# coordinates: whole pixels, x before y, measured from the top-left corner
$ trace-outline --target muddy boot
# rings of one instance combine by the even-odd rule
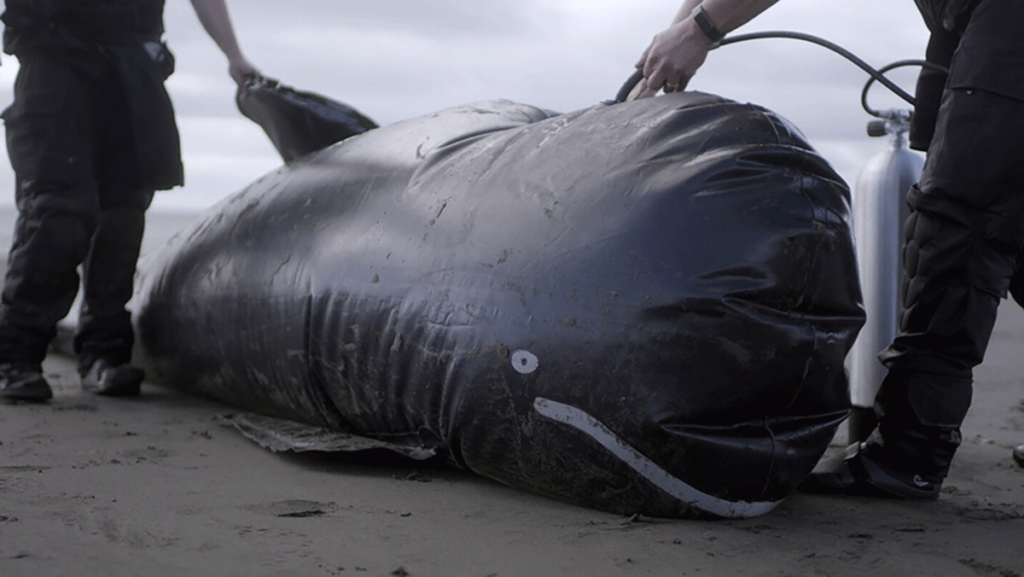
[[[84,390],[100,395],[121,397],[139,395],[141,383],[144,379],[144,373],[142,369],[126,364],[116,365],[100,357],[81,378],[81,385]]]
[[[807,493],[879,497],[908,500],[928,501],[937,499],[941,493],[942,479],[898,470],[886,465],[879,455],[883,448],[870,440],[852,445],[842,454],[831,460],[824,462],[799,486],[799,490]]]
[[[42,402],[53,398],[52,390],[42,374],[41,367],[34,365],[11,363],[0,364],[0,398],[10,401]]]

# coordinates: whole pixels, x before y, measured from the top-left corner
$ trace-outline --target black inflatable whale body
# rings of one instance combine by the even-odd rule
[[[667,516],[748,517],[768,512],[793,491],[823,453],[850,406],[843,361],[863,321],[850,228],[847,186],[792,126],[769,111],[703,94],[687,93],[557,115],[505,100],[460,107],[370,131],[288,164],[216,206],[158,256],[139,278],[137,293],[138,358],[153,379],[263,414],[422,450],[506,484],[606,511]]]

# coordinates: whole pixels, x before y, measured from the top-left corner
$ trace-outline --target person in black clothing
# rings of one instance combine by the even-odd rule
[[[1024,2],[1013,0],[915,0],[931,34],[926,58],[948,69],[948,74],[927,69],[919,76],[911,145],[928,153],[921,180],[908,194],[911,213],[905,226],[903,304],[899,334],[879,358],[889,369],[875,400],[879,425],[867,441],[850,446],[842,456],[821,464],[801,488],[809,492],[855,494],[922,500],[936,499],[961,439],[960,428],[972,400],[972,369],[982,362],[994,325],[999,302],[1009,294],[1024,305],[1024,263],[1020,262],[1024,243],[1024,101],[1024,39],[1019,29],[1024,19]],[[709,47],[725,33],[759,14],[774,2],[763,0],[688,0],[670,28],[657,35],[637,64],[646,76],[629,97],[633,99],[682,89],[703,62]],[[1024,445],[1015,452],[1015,458],[1024,464]]]
[[[911,145],[928,153],[921,180],[909,191],[910,216],[905,226],[903,304],[899,335],[879,357],[889,370],[875,399],[879,426],[868,440],[853,446],[810,478],[803,488],[815,492],[865,494],[924,500],[936,499],[961,439],[960,427],[972,402],[972,369],[982,362],[996,319],[998,305],[1009,293],[1021,304],[1021,275],[1016,274],[1024,245],[1024,147],[1019,135],[1024,128],[1024,43],[1019,34],[1019,23],[1024,21],[1024,4],[1013,0],[917,0],[931,35],[926,58],[948,69],[948,75],[926,69],[919,78]]]
[[[162,41],[164,0],[6,0],[4,15],[4,51],[19,58],[13,105],[3,112],[9,155],[16,178],[17,219],[0,305],[0,398],[18,401],[46,401],[53,394],[40,369],[58,321],[67,314],[82,282],[83,302],[74,343],[83,388],[105,395],[133,395],[139,392],[144,372],[129,364],[134,337],[126,304],[131,295],[144,226],[144,215],[156,190],[169,189],[184,183],[179,140],[172,105],[163,83],[173,70],[173,57]],[[191,0],[201,23],[229,60],[229,73],[237,83],[256,71],[239,50],[224,0]]]

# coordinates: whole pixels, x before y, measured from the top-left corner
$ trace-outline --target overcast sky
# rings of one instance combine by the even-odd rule
[[[653,35],[668,25],[681,3],[653,0],[379,0],[368,2],[346,0],[228,0],[242,51],[266,74],[296,88],[318,92],[356,107],[382,125],[468,102],[503,98],[560,111],[581,109],[613,97]],[[867,138],[864,128],[869,118],[858,103],[866,75],[841,57],[816,45],[790,40],[764,40],[726,46],[714,51],[688,88],[766,106],[793,122],[852,185],[862,165],[885,146],[884,140]],[[199,209],[207,207],[282,164],[261,129],[239,115],[234,104],[234,85],[226,74],[226,61],[200,26],[187,0],[167,0],[166,19],[167,39],[177,58],[177,71],[167,84],[178,113],[186,172],[186,187],[158,194],[155,210]],[[735,34],[764,30],[802,31],[832,40],[878,68],[898,59],[922,58],[928,34],[911,0],[783,0]],[[0,69],[0,106],[10,104],[17,60],[6,56]],[[6,160],[0,163],[0,204],[13,204],[13,176]],[[877,86],[871,100],[876,108],[907,107]],[[892,77],[911,92],[916,71],[906,70]]]

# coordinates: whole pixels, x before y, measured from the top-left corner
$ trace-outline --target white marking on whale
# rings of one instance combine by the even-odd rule
[[[743,518],[763,515],[773,510],[781,501],[750,502],[740,501],[730,501],[709,495],[673,476],[621,439],[607,427],[592,416],[578,408],[547,399],[537,397],[534,403],[535,410],[544,417],[566,424],[588,435],[650,482],[670,495],[695,508],[724,518]]]

